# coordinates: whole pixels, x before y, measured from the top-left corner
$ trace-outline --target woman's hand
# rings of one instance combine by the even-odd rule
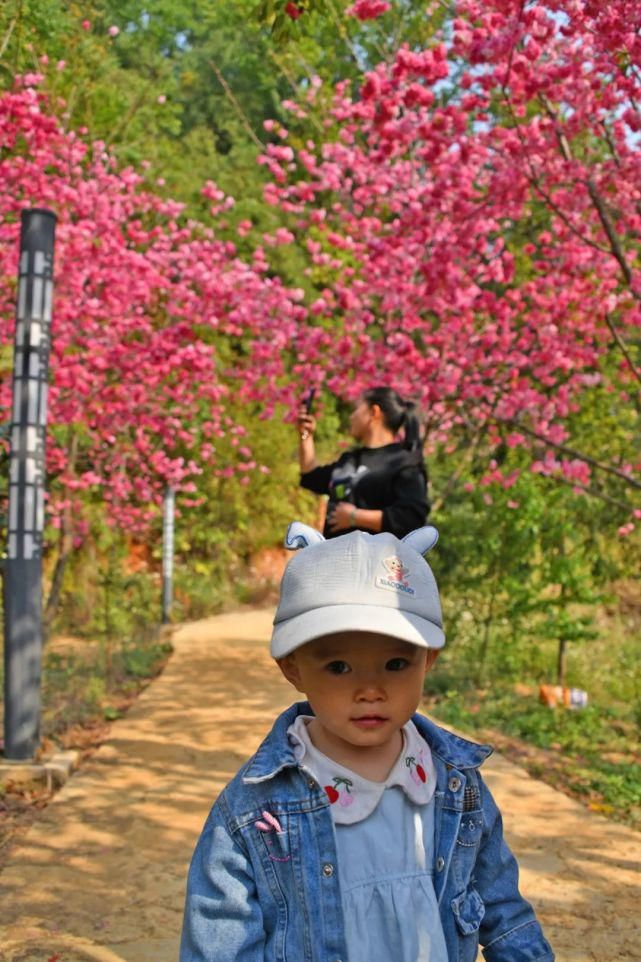
[[[328,513],[327,526],[332,533],[338,533],[345,530],[356,529],[377,533],[381,532],[383,524],[383,511],[379,509],[369,509],[357,508],[349,502],[331,502],[328,506]]]
[[[328,526],[331,532],[337,532],[350,529],[356,526],[356,509],[354,505],[348,502],[342,502],[340,501],[330,506],[331,510],[328,519]]]

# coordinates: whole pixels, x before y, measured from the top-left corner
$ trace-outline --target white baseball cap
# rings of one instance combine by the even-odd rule
[[[285,541],[286,547],[303,549],[289,562],[282,579],[271,642],[271,655],[278,660],[315,638],[344,631],[374,632],[394,637],[424,648],[440,649],[445,642],[438,588],[430,567],[423,556],[437,541],[439,532],[432,526],[421,527],[400,540],[390,533],[373,534],[357,531],[328,540],[315,530],[297,521],[289,526]]]

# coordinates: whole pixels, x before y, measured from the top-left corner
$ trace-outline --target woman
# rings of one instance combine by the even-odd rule
[[[350,419],[350,432],[358,446],[349,450],[332,464],[317,465],[314,442],[315,419],[303,405],[298,412],[299,454],[302,487],[319,494],[328,494],[329,498],[324,534],[327,539],[357,529],[376,533],[387,530],[399,538],[424,524],[429,512],[427,496],[427,478],[418,423],[413,403],[404,401],[395,390],[387,387],[375,387],[363,392],[354,406]],[[402,443],[395,440],[402,427],[404,434]]]

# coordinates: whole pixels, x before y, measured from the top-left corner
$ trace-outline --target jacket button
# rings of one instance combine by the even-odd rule
[[[315,780],[310,778],[308,781],[308,786],[310,789],[314,789],[315,788],[317,783],[316,782]]]
[[[460,789],[461,785],[461,779],[457,776],[452,776],[448,782],[448,787],[451,792],[456,793]]]
[[[331,877],[334,872],[334,866],[330,863],[325,863],[322,868],[323,875],[326,877]]]
[[[436,861],[436,868],[437,872],[441,872],[444,868],[445,864],[445,859],[441,856],[439,856]]]

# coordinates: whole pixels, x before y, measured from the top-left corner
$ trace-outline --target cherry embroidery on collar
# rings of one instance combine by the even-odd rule
[[[329,785],[323,786],[331,805],[337,802],[343,807],[348,807],[352,805],[355,799],[352,792],[353,782],[348,778],[336,775],[333,779],[334,785]]]
[[[417,762],[414,756],[407,756],[405,762],[410,771],[410,775],[417,784],[426,783],[426,774],[424,769],[420,762]]]

